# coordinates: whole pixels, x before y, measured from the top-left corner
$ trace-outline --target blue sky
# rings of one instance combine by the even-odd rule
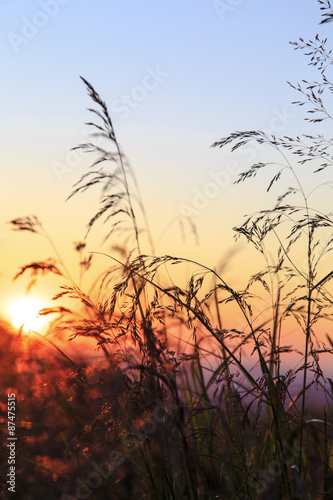
[[[94,84],[110,105],[125,92],[140,84],[146,73],[146,68],[158,66],[168,75],[146,101],[128,117],[127,129],[143,119],[146,126],[171,129],[170,122],[181,131],[204,131],[208,127],[220,133],[247,121],[253,125],[253,114],[265,118],[265,108],[287,101],[290,93],[284,84],[285,80],[299,77],[298,69],[303,68],[304,62],[294,55],[287,42],[301,36],[310,36],[317,32],[318,9],[316,0],[271,2],[244,0],[230,0],[218,2],[200,0],[175,2],[131,1],[120,2],[64,0],[62,6],[58,0],[12,1],[2,6],[2,61],[5,78],[5,98],[1,104],[6,115],[31,119],[38,123],[47,118],[51,128],[76,123],[87,103],[77,75],[82,74]],[[52,6],[56,13],[53,18],[45,12],[46,6]]]
[[[86,139],[84,122],[91,118],[85,108],[91,104],[78,75],[82,75],[92,83],[107,103],[112,115],[118,137],[137,174],[148,212],[153,214],[152,226],[158,237],[161,228],[179,214],[181,205],[191,206],[193,198],[214,173],[221,172],[232,159],[231,154],[209,149],[213,142],[235,130],[267,128],[281,116],[287,117],[282,134],[302,133],[305,129],[299,109],[289,104],[296,97],[285,81],[295,82],[316,72],[307,68],[305,56],[294,51],[288,42],[301,36],[305,38],[330,34],[331,25],[319,27],[320,13],[317,0],[301,0],[270,2],[262,0],[229,0],[217,2],[205,0],[133,1],[13,0],[1,4],[0,36],[2,76],[1,110],[2,160],[2,180],[0,190],[2,202],[2,218],[0,226],[2,258],[11,255],[21,264],[34,255],[35,245],[21,235],[11,234],[4,222],[15,217],[31,214],[39,215],[61,246],[83,237],[85,224],[97,207],[97,200],[91,196],[65,204],[72,185],[85,170],[86,161],[69,157],[69,148]],[[199,258],[212,257],[232,235],[231,227],[239,222],[245,211],[244,203],[252,194],[233,186],[231,180],[227,187],[195,220],[204,237],[200,249],[189,248]],[[175,253],[180,234],[175,232],[165,239],[160,252]],[[2,274],[3,287],[14,267],[10,266]],[[66,171],[59,176],[59,165],[65,165]],[[40,259],[45,249],[41,246]]]

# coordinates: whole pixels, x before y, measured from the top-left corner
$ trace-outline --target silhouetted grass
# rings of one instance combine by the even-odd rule
[[[54,298],[58,301],[68,296],[82,305],[80,316],[62,306],[43,310],[41,314],[58,314],[51,328],[53,334],[66,332],[72,341],[80,337],[92,337],[105,356],[105,363],[88,365],[73,360],[64,352],[56,337],[37,338],[25,352],[21,350],[19,339],[3,330],[3,349],[8,350],[8,384],[16,387],[19,395],[20,448],[17,463],[17,498],[28,499],[60,498],[129,499],[306,499],[333,498],[332,449],[332,380],[323,375],[319,355],[332,353],[333,341],[328,333],[325,341],[316,333],[331,320],[332,295],[329,287],[333,272],[323,269],[321,263],[333,244],[333,215],[315,209],[311,204],[312,191],[307,193],[302,184],[303,168],[313,166],[313,176],[332,165],[332,141],[318,135],[279,138],[262,131],[235,132],[212,145],[221,148],[230,147],[234,151],[252,141],[272,147],[276,159],[245,166],[236,183],[249,182],[263,171],[272,172],[267,191],[282,187],[273,206],[247,217],[243,224],[235,228],[236,236],[245,238],[263,258],[264,268],[250,277],[244,289],[236,289],[218,271],[186,258],[156,255],[146,216],[131,167],[120,147],[107,107],[92,85],[82,77],[95,107],[89,109],[96,120],[88,123],[94,131],[92,141],[77,146],[92,157],[91,166],[74,187],[70,197],[95,187],[101,187],[102,196],[99,208],[87,225],[87,235],[101,219],[107,225],[106,241],[118,238],[114,251],[102,253],[107,267],[89,292],[77,285],[37,217],[25,217],[11,221],[15,230],[30,231],[48,239],[57,259],[30,263],[20,269],[15,278],[30,271],[33,285],[38,274],[53,273],[62,280],[61,288]],[[296,42],[295,48],[307,50],[311,64],[319,69],[322,81],[292,86],[306,98],[296,104],[310,106],[308,112],[314,125],[332,117],[324,106],[322,94],[333,87],[325,72],[333,60],[318,35],[314,42]],[[292,321],[303,341],[302,362],[284,369],[282,363],[297,347],[285,343],[284,335]],[[85,254],[85,242],[74,244],[80,258],[81,276],[91,267],[94,254]],[[187,283],[178,283],[172,271],[177,266],[192,269]],[[329,2],[319,1],[325,23],[331,20],[332,10]],[[311,399],[314,387],[322,394],[322,405],[315,406]],[[226,327],[232,318],[238,318],[237,325]],[[1,464],[6,467],[6,455],[2,449]],[[3,498],[9,498],[3,482]],[[149,256],[141,251],[148,244]]]

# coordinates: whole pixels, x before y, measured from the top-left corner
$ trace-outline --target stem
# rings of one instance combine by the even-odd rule
[[[68,356],[53,342],[49,339],[37,332],[33,330],[32,333],[33,333],[41,338],[42,340],[47,342],[53,346],[62,356],[74,366],[76,366],[76,363]]]
[[[300,444],[299,467],[299,475],[301,478],[302,470],[302,454],[304,427],[305,403],[306,384],[307,378],[307,368],[309,352],[309,348],[311,317],[311,312],[312,290],[313,292],[312,283],[312,277],[311,254],[311,244],[313,231],[313,227],[309,229],[308,250],[308,266],[309,270],[308,287],[308,298],[307,296],[308,304],[307,311],[306,330],[305,353],[304,363],[303,384],[302,402],[301,411],[301,423]]]
[[[75,283],[68,269],[64,263],[57,249],[52,240],[44,229],[43,227],[43,233],[46,238],[51,246],[56,255],[57,258],[63,269],[67,275],[68,278],[72,285],[75,285]]]
[[[308,265],[308,275],[306,281],[307,281],[308,293],[307,300],[308,302],[306,320],[306,328],[305,351],[303,382],[302,395],[301,418],[300,444],[299,465],[299,476],[301,479],[302,473],[302,451],[304,428],[304,418],[305,410],[306,390],[307,368],[309,353],[310,328],[311,324],[311,310],[313,274],[311,261],[312,255],[312,249],[311,247],[314,228],[310,223],[310,216],[307,196],[306,196],[299,179],[295,171],[284,153],[280,150],[278,146],[273,145],[280,153],[282,155],[294,177],[299,187],[303,197],[305,205],[306,215],[308,222],[307,228],[308,236],[308,245],[307,249]]]
[[[141,276],[138,272],[132,270],[131,268],[114,257],[102,252],[94,252],[92,253],[105,256],[115,261],[129,271],[137,275],[155,288],[171,298],[173,301],[191,312],[194,316],[211,334],[215,339],[225,350],[229,356],[236,364],[250,382],[253,387],[259,389],[258,384],[241,362],[237,358],[234,354],[226,345],[223,339],[219,336],[211,325],[206,317],[191,306],[187,304],[157,283],[151,280],[145,276]],[[223,279],[214,271],[202,265],[202,267],[208,269],[224,283]],[[196,262],[189,259],[183,259],[185,261],[187,261],[198,264]],[[232,290],[225,284],[225,285],[232,293]],[[268,393],[264,395],[269,399]],[[254,334],[253,329],[250,335]]]

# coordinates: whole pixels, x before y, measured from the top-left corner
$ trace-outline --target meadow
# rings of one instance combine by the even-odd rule
[[[30,276],[30,288],[45,275],[54,275],[61,283],[54,296],[54,307],[42,309],[39,315],[53,318],[45,334],[27,333],[3,323],[1,327],[1,377],[4,390],[1,395],[1,498],[29,500],[56,499],[178,500],[225,499],[246,500],[333,499],[332,447],[333,433],[332,395],[333,381],[322,365],[324,358],[329,368],[333,347],[333,337],[330,333],[333,300],[329,259],[333,244],[333,213],[313,206],[314,195],[329,206],[331,182],[322,176],[332,167],[331,141],[320,134],[278,137],[261,130],[235,132],[215,142],[212,147],[235,151],[253,142],[273,150],[270,158],[245,166],[235,183],[255,183],[264,171],[269,178],[266,188],[272,195],[272,206],[250,215],[235,230],[236,239],[242,239],[259,254],[264,267],[251,275],[245,288],[237,289],[224,278],[224,271],[183,257],[157,254],[134,171],[120,145],[106,104],[90,82],[81,77],[92,105],[88,109],[92,140],[75,147],[92,159],[89,169],[75,184],[69,198],[100,189],[99,207],[88,223],[86,239],[95,226],[103,224],[107,251],[88,253],[85,239],[75,244],[81,277],[92,271],[97,254],[105,260],[105,271],[97,275],[89,291],[76,282],[38,216],[17,218],[10,221],[13,230],[27,232],[48,240],[55,258],[22,265],[14,279]],[[323,102],[333,88],[328,75],[333,60],[326,39],[293,42],[294,48],[305,53],[319,80],[291,85],[301,98],[294,103],[305,111],[305,118],[314,128],[333,118]],[[7,490],[8,450],[7,392],[17,394],[15,494]],[[104,356],[93,363],[70,355],[64,345],[85,338]],[[324,24],[333,20],[333,10],[328,0],[318,0]],[[182,223],[194,232],[194,221],[184,216]],[[292,328],[296,333],[285,335]]]

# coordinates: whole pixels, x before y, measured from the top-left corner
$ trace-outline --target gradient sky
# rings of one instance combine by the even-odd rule
[[[79,75],[90,81],[108,104],[119,140],[137,175],[154,234],[156,239],[169,221],[180,215],[183,206],[193,207],[193,200],[214,175],[227,171],[234,156],[227,151],[209,149],[213,142],[235,130],[270,128],[282,114],[286,119],[281,133],[291,135],[308,131],[299,108],[289,104],[297,96],[285,82],[317,77],[315,70],[308,69],[306,58],[289,45],[290,40],[330,35],[332,25],[318,26],[320,11],[316,0],[300,0],[272,2],[261,0],[228,0],[221,2],[202,0],[134,1],[15,0],[1,3],[1,44],[2,90],[0,98],[1,114],[2,162],[0,241],[1,263],[0,296],[4,305],[25,283],[11,285],[11,278],[19,265],[53,255],[47,245],[32,235],[10,232],[6,220],[35,213],[41,219],[65,258],[72,263],[72,242],[82,239],[87,221],[97,210],[98,196],[91,195],[64,202],[73,184],[85,170],[87,162],[82,158],[71,160],[69,149],[87,138],[83,123],[91,118],[85,108],[91,105]],[[166,234],[158,249],[159,253],[182,254],[200,260],[213,267],[227,249],[233,246],[231,226],[241,223],[243,214],[262,207],[267,198],[259,183],[250,188],[233,186],[234,177],[230,173],[228,185],[194,217],[202,243],[198,248],[189,234],[187,244],[181,243],[181,233],[176,226]],[[101,236],[96,232],[89,248],[99,250]],[[67,171],[59,176],[59,165],[65,165]]]

